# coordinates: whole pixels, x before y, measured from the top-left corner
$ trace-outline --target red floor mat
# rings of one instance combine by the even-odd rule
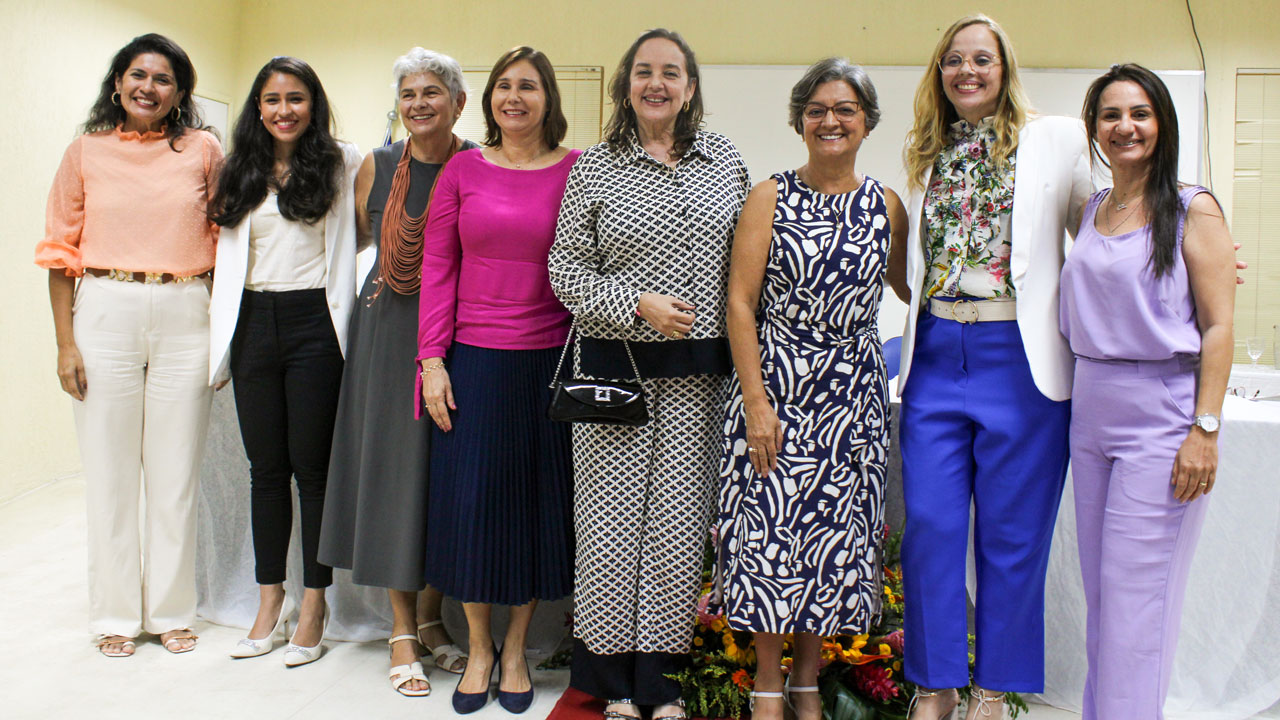
[[[605,706],[603,701],[569,686],[564,692],[546,720],[600,720]]]

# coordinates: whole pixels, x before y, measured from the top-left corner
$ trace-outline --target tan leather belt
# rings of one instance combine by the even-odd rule
[[[930,313],[936,317],[966,324],[995,321],[1016,321],[1016,302],[1009,300],[970,300],[944,301],[931,297],[928,308]]]
[[[114,269],[84,268],[85,273],[98,277],[102,277],[125,282],[135,282],[149,284],[163,284],[173,282],[186,282],[200,278],[211,277],[213,271],[206,271],[197,275],[189,276],[178,276],[171,273],[156,273],[136,271],[126,271]]]

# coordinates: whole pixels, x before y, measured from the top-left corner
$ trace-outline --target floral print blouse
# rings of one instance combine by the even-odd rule
[[[924,218],[926,226],[925,255],[928,266],[925,297],[1014,298],[1014,288],[1010,274],[1011,249],[1009,228],[1014,192],[1015,156],[1011,155],[1004,167],[997,167],[989,152],[996,138],[990,116],[975,126],[962,119],[951,125],[950,133],[952,143],[938,155],[924,202]]]

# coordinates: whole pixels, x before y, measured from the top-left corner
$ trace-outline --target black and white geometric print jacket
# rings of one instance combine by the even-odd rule
[[[603,142],[586,150],[570,170],[549,260],[550,279],[554,292],[574,316],[583,337],[651,342],[669,340],[636,315],[639,296],[646,291],[670,295],[694,305],[696,318],[688,340],[724,338],[728,270],[733,233],[750,186],[747,167],[732,142],[722,135],[700,130],[689,152],[672,168],[654,159],[634,140],[619,153]]]

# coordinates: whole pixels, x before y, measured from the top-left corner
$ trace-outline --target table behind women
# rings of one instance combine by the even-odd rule
[[[1244,720],[1280,704],[1280,574],[1274,570],[1280,566],[1280,489],[1276,468],[1280,467],[1280,403],[1228,397],[1223,401],[1219,464],[1216,483],[1188,575],[1181,630],[1164,713],[1167,720]],[[1073,480],[1070,476],[1054,534],[1046,588],[1046,684],[1041,699],[1051,705],[1080,713],[1087,669],[1084,645],[1087,608],[1081,583]],[[1276,707],[1266,717],[1277,716]]]

